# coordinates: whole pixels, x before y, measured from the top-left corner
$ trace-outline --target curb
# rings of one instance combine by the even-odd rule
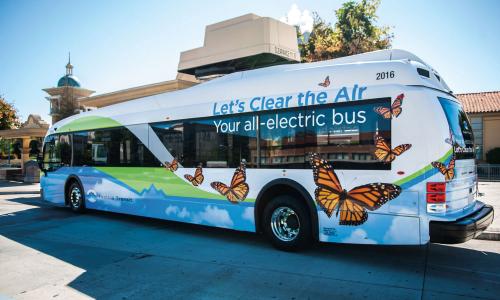
[[[500,232],[498,231],[486,231],[482,233],[477,237],[474,239],[482,240],[499,241],[500,241]]]

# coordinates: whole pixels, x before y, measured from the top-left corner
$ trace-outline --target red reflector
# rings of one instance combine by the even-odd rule
[[[403,171],[398,171],[397,174],[399,175],[403,175],[406,173]]]
[[[446,183],[444,182],[427,182],[427,192],[442,193],[446,192]]]
[[[427,203],[445,203],[446,201],[446,194],[444,193],[428,193],[426,197]]]

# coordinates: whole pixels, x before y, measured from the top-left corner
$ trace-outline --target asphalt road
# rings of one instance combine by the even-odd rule
[[[144,298],[179,299],[373,299],[500,299],[500,242],[475,240],[453,246],[435,244],[419,247],[396,247],[320,244],[303,253],[288,253],[277,251],[257,235],[157,220],[91,211],[80,216],[65,209],[51,207],[40,203],[36,186],[15,185],[0,182],[0,298],[55,299],[103,298],[126,299]]]

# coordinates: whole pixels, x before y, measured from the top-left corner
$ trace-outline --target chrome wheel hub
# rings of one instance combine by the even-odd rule
[[[79,207],[81,202],[82,196],[80,189],[77,187],[73,187],[70,194],[70,198],[71,204],[74,208],[78,208]]]
[[[272,215],[271,220],[271,227],[274,234],[277,238],[283,241],[288,242],[294,240],[298,236],[300,229],[300,224],[298,216],[295,211],[288,207],[280,207],[275,209]]]

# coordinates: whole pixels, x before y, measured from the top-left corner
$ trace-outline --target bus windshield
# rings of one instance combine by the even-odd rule
[[[473,131],[467,116],[460,105],[457,103],[448,99],[438,97],[441,105],[445,113],[450,129],[450,137],[448,142],[454,146],[455,159],[471,159],[475,158],[474,142]]]

